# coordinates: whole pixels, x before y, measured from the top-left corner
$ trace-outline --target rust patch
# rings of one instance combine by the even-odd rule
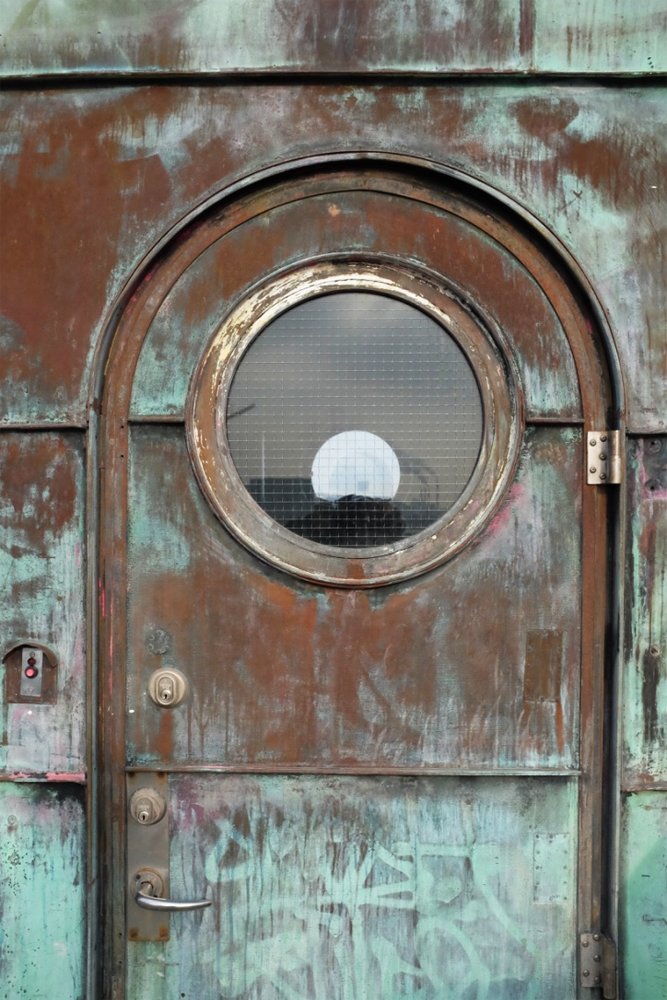
[[[31,435],[11,434],[3,435],[0,445],[2,457],[0,464],[0,494],[13,513],[9,517],[19,526],[24,539],[31,548],[41,552],[46,544],[45,535],[56,536],[80,514],[76,506],[78,497],[76,473],[76,464],[66,438],[59,435],[45,433]]]
[[[659,650],[649,649],[644,652],[642,659],[642,702],[644,726],[644,742],[648,744],[656,743],[662,735],[662,731],[659,725],[658,698],[658,687],[661,677],[661,658]]]
[[[526,634],[526,650],[524,674],[524,699],[528,701],[559,701],[563,650],[563,637],[561,631],[549,630],[528,630]]]

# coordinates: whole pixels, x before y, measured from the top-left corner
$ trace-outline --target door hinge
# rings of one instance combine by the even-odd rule
[[[588,431],[587,438],[587,483],[604,485],[611,484],[619,484],[622,479],[622,445],[621,432],[617,430]]]
[[[583,987],[602,988],[604,1000],[615,1000],[617,995],[616,986],[616,945],[610,938],[598,931],[580,934],[580,982]]]

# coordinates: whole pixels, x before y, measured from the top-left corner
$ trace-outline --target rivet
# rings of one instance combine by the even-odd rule
[[[659,646],[655,645],[651,645],[649,651],[652,656],[657,657],[660,655],[660,650]]]
[[[589,469],[589,472],[593,474],[594,473],[597,471],[595,466],[591,466]]]
[[[601,960],[601,956],[596,954],[596,955],[593,956],[593,960],[596,962],[600,962]]]
[[[592,938],[596,941],[600,941],[601,940],[601,936],[599,933],[595,933]]]
[[[602,461],[606,461],[607,457],[606,453],[602,452],[601,452],[599,456],[600,460]]]
[[[600,480],[603,481],[607,479],[607,476],[605,472],[601,472],[600,475]]]
[[[582,942],[582,947],[587,947],[589,946],[589,942],[588,939],[583,939]]]
[[[589,970],[583,970],[582,975],[584,977],[588,977],[590,974]]]
[[[601,982],[601,978],[600,976],[596,976],[594,980],[595,985],[596,984],[600,984]]]
[[[605,435],[601,435],[600,437],[600,441],[602,442],[606,442],[607,438],[607,436]]]
[[[597,443],[596,439],[595,438],[591,438],[589,444],[591,447],[595,447]]]

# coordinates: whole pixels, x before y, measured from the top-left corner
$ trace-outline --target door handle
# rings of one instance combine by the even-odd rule
[[[133,880],[132,893],[137,904],[141,907],[148,910],[166,912],[175,912],[202,909],[211,905],[211,900],[187,900],[181,901],[166,899],[154,893],[161,890],[161,877],[155,873],[148,871],[136,873]]]

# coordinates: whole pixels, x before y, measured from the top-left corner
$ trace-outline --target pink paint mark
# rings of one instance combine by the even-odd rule
[[[66,782],[82,784],[86,784],[86,774],[77,772],[68,772],[58,773],[50,771],[46,773],[46,780],[50,782]]]
[[[105,618],[106,614],[105,591],[102,585],[101,579],[97,582],[100,590],[100,602],[102,617]]]
[[[515,482],[509,490],[500,510],[485,529],[485,533],[495,538],[504,531],[508,523],[516,515],[516,507],[521,505],[524,493],[523,485]]]

